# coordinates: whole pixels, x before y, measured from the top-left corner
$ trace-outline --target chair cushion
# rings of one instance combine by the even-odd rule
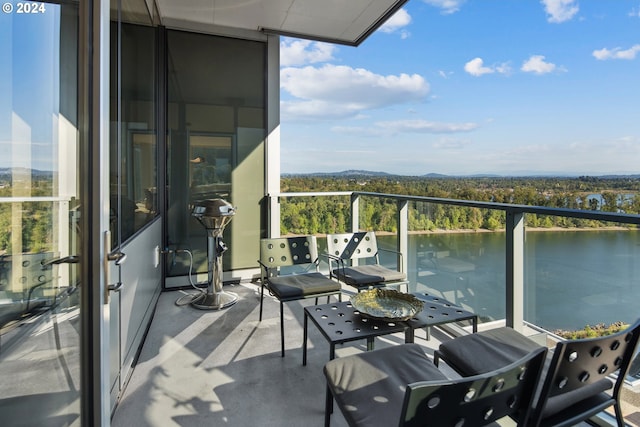
[[[375,426],[386,427],[398,425],[400,418],[406,387],[410,383],[421,381],[446,380],[447,378],[426,356],[420,346],[413,344],[405,344],[335,359],[325,365],[324,372],[335,399],[350,426]]]
[[[296,274],[269,278],[269,288],[280,300],[298,299],[305,298],[317,294],[321,294],[335,292],[339,292],[341,288],[339,283],[330,279],[318,272],[311,272],[313,273]]]
[[[439,348],[442,358],[464,376],[470,376],[488,372],[505,366],[516,361],[541,345],[508,327],[503,327],[466,335],[442,343]]]
[[[503,327],[459,337],[441,344],[439,350],[444,360],[458,371],[462,376],[470,376],[491,371],[507,365],[516,361],[540,345],[509,327]],[[582,400],[608,390],[612,387],[611,381],[605,378],[597,382],[571,392],[549,398],[542,414],[542,419],[551,416],[573,405]],[[534,396],[534,407],[536,406],[541,390],[542,382],[546,376],[553,353],[549,351],[541,375],[541,380]]]
[[[375,264],[370,265],[360,265],[358,266],[341,268],[333,270],[333,274],[340,280],[347,284],[358,287],[365,285],[380,284],[378,283],[406,280],[406,276],[404,273],[389,269],[383,266]]]

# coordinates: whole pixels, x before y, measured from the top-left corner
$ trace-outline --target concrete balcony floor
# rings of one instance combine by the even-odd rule
[[[279,303],[271,297],[265,297],[263,321],[259,322],[259,295],[257,286],[242,284],[224,288],[239,294],[239,300],[234,306],[221,310],[199,310],[189,306],[175,305],[184,292],[165,292],[160,296],[156,312],[136,366],[112,420],[112,427],[138,426],[186,427],[199,426],[323,426],[326,383],[321,369],[329,359],[329,345],[313,324],[309,323],[309,343],[307,366],[302,366],[303,307],[314,303],[313,299],[285,303],[285,335],[286,353],[284,359],[280,354]],[[443,331],[433,328],[430,341],[426,341],[424,332],[417,331],[416,340],[430,357],[441,341],[450,338]],[[366,350],[365,340],[337,346],[337,357]],[[405,341],[403,333],[376,338],[376,348],[400,344]],[[335,410],[331,422],[332,427],[343,427],[347,425],[339,410]],[[444,365],[440,368],[452,378],[457,375]],[[509,419],[504,425],[514,425]]]
[[[223,310],[199,310],[190,306],[178,306],[174,303],[182,296],[182,292],[165,292],[160,297],[155,315],[137,364],[112,420],[112,426],[251,426],[322,426],[324,421],[325,383],[322,368],[329,359],[329,344],[310,322],[307,366],[302,366],[303,306],[315,304],[313,299],[285,303],[285,358],[280,353],[279,302],[271,297],[265,297],[263,319],[259,322],[259,287],[248,284],[224,288],[239,294],[239,300],[235,305]],[[442,332],[434,331],[430,341],[426,341],[424,333],[418,332],[416,342],[425,346],[425,352],[432,354]],[[367,349],[365,340],[336,347],[337,357]],[[376,338],[376,348],[403,343],[404,334]],[[339,411],[334,411],[331,426],[342,427],[347,425]]]

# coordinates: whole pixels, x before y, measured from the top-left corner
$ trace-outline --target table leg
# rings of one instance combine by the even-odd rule
[[[326,397],[326,408],[328,409],[328,413],[331,414],[333,413],[333,400],[332,395],[330,391],[329,386],[327,386]],[[335,357],[335,344],[331,342],[330,347],[330,360],[333,360]]]
[[[406,328],[405,333],[405,343],[413,343],[414,341],[415,336],[414,329],[410,326]]]
[[[367,351],[372,351],[374,348],[374,337],[368,337],[367,340]]]
[[[280,305],[280,321],[281,341],[281,357],[285,357],[285,352],[284,331],[284,322],[283,307],[283,303],[281,300]]]
[[[307,341],[308,337],[307,333],[308,329],[308,315],[305,309],[304,315],[304,319],[303,340],[303,366],[306,366],[307,360]]]
[[[478,324],[478,316],[474,316],[472,320],[473,324],[472,329],[474,334],[475,333],[477,332]]]

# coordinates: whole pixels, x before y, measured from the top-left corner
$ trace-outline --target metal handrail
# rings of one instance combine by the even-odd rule
[[[355,197],[364,196],[391,199],[401,201],[414,201],[439,204],[488,209],[501,210],[507,212],[515,212],[556,216],[562,216],[585,219],[640,225],[640,215],[623,213],[550,207],[516,204],[463,200],[432,197],[369,192],[351,191],[343,191],[339,192],[286,192],[269,195],[269,197],[315,197],[348,196]]]
[[[40,202],[67,202],[71,200],[70,197],[48,196],[30,196],[28,197],[0,197],[0,203],[17,203]]]

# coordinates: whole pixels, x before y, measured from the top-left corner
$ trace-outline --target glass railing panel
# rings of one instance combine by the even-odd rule
[[[495,219],[500,222],[503,212],[486,209],[438,205],[424,202],[411,202],[409,206],[408,257],[408,275],[412,291],[428,292],[446,299],[478,314],[481,322],[496,320],[505,318],[505,234],[502,229],[491,231],[481,228],[486,221]],[[468,224],[476,224],[471,229]]]
[[[638,304],[640,297],[640,265],[637,261],[640,257],[640,230],[624,225],[598,222],[597,228],[539,229],[528,227],[525,244],[525,276],[524,317],[528,322],[561,337],[566,332],[590,329],[589,333],[594,336],[615,323],[632,324],[639,317]],[[628,379],[633,382],[640,381],[640,359],[637,355],[629,370]],[[564,218],[569,221],[576,218]]]
[[[638,282],[638,267],[635,262],[640,247],[635,219],[622,218],[627,224],[602,223],[601,215],[565,214],[545,215],[533,208],[525,216],[525,253],[507,253],[505,221],[508,208],[503,205],[471,206],[466,202],[409,198],[406,236],[408,249],[404,256],[411,291],[429,291],[478,313],[484,322],[507,318],[507,265],[514,261],[514,265],[524,264],[524,320],[545,329],[580,328],[589,323],[594,324],[619,321],[633,322],[634,311],[627,310],[625,315],[612,318],[600,314],[602,305],[615,304],[615,298],[633,300],[636,296],[633,284]],[[348,196],[332,194],[301,194],[297,197],[290,192],[283,201],[283,231],[289,234],[317,233],[321,254],[327,250],[323,234],[349,231],[350,204]],[[366,193],[358,195],[357,220],[359,230],[376,231],[379,248],[395,251],[405,231],[399,229],[398,208],[405,200],[402,196]],[[380,260],[383,265],[394,267],[399,263],[395,253],[380,251]],[[567,315],[563,300],[585,300]],[[586,282],[594,282],[594,290],[580,285]],[[562,322],[555,322],[550,312],[557,313]],[[295,220],[301,227],[290,227]],[[562,283],[575,283],[569,287]]]
[[[639,315],[638,306],[640,299],[640,266],[637,261],[640,254],[640,231],[609,223],[607,228],[537,229],[527,228],[525,244],[525,320],[550,331],[584,329],[587,325],[610,324],[616,322],[633,323]]]
[[[71,249],[68,244],[70,229],[66,223],[70,217],[68,201],[43,201],[31,198],[35,201],[11,202],[0,201],[0,224],[7,224],[0,236],[0,336],[4,331],[5,327],[39,310],[50,308],[60,296],[68,291],[70,284],[68,265],[50,264],[54,260],[67,255]]]

